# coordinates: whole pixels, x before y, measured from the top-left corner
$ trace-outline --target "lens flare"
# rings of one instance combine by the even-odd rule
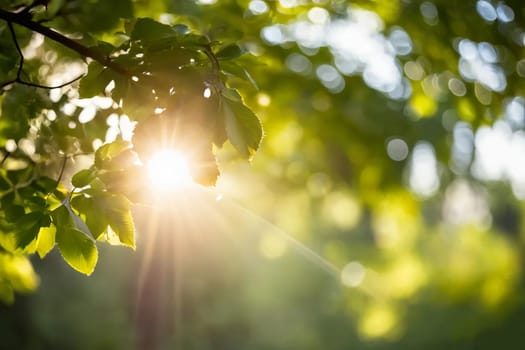
[[[176,190],[188,186],[193,182],[190,173],[189,166],[187,161],[182,153],[173,149],[162,149],[157,152],[151,157],[147,163],[147,168],[148,178],[152,187],[159,190]]]

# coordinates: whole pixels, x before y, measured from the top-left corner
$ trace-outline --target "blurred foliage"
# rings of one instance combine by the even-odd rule
[[[29,9],[33,19],[66,34],[120,66],[115,69],[99,61],[85,64],[81,56],[14,24],[18,44],[24,49],[24,75],[17,74],[20,58],[6,22],[0,22],[0,82],[16,78],[50,86],[86,72],[80,81],[52,91],[15,82],[3,87],[0,121],[0,145],[5,156],[1,175],[0,298],[11,304],[15,294],[34,290],[38,281],[27,254],[50,255],[44,262],[32,259],[43,283],[33,296],[19,296],[14,306],[0,308],[3,342],[7,348],[137,348],[248,349],[419,349],[520,348],[525,306],[521,291],[523,286],[523,199],[525,195],[525,48],[525,10],[520,1],[387,1],[295,0],[53,1]],[[153,208],[131,207],[144,199],[144,174],[136,159],[145,159],[167,139],[189,154],[192,175],[200,184],[216,184],[215,192],[199,189],[175,195]],[[56,238],[60,252],[72,267],[89,275],[100,258],[94,274],[88,280],[63,268],[53,247]],[[97,239],[135,248],[135,226],[138,253],[105,248]],[[1,9],[21,12],[31,2],[0,2]],[[133,140],[125,128],[138,121]],[[241,159],[253,158],[250,168]]]

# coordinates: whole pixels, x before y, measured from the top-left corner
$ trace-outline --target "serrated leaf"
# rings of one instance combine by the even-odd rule
[[[65,228],[57,228],[56,235],[56,239],[59,250],[65,261],[74,269],[89,276],[94,271],[98,258],[98,251],[94,242],[87,237],[84,233],[74,228],[67,227]]]
[[[98,240],[106,231],[109,225],[104,210],[96,205],[93,198],[89,198],[84,196],[77,196],[71,200],[72,207],[82,214],[85,218],[85,222],[93,238]]]
[[[238,102],[242,102],[242,98],[240,94],[239,94],[237,90],[230,88],[226,88],[221,91],[221,95],[227,99],[231,101]]]
[[[101,146],[95,153],[95,166],[100,169],[104,169],[110,163],[111,159],[117,156],[118,154],[131,147],[130,143],[126,141],[117,141]]]
[[[236,58],[242,55],[244,52],[241,47],[240,47],[236,44],[230,44],[220,49],[215,55],[215,57],[219,60],[228,60]]]
[[[72,178],[72,184],[74,187],[81,188],[87,186],[96,176],[94,169],[83,169],[75,174]]]
[[[103,206],[105,209],[106,215],[109,225],[118,237],[122,244],[135,250],[135,228],[130,208],[130,203],[124,196],[118,195],[106,196],[103,200]]]
[[[240,101],[234,101],[230,99],[223,99],[221,107],[224,117],[226,132],[229,139],[232,144],[243,157],[250,159],[258,149],[263,135],[262,126],[257,116],[246,106]]]
[[[82,98],[90,98],[97,95],[101,94],[112,79],[112,75],[107,73],[108,69],[104,67],[98,62],[91,62],[88,67],[88,71],[87,75],[83,77],[80,81],[79,86],[79,96]]]
[[[42,259],[54,248],[56,235],[56,228],[53,224],[49,227],[44,227],[40,228],[38,235],[36,251],[40,258]]]
[[[68,209],[63,205],[60,205],[59,207],[54,210],[51,214],[52,220],[53,218],[53,224],[58,228],[56,229],[70,227],[74,227],[74,224]]]
[[[259,88],[256,82],[246,68],[243,67],[233,62],[224,62],[222,63],[221,64],[221,69],[225,74],[233,76],[241,79],[246,80],[252,85],[255,90],[259,90]]]

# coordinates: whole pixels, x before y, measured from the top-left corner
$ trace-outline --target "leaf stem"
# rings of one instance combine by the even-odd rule
[[[60,183],[64,173],[66,166],[68,158],[67,154],[66,156],[65,154],[63,160],[61,167],[58,178],[57,179],[55,187],[56,188],[58,187]]]

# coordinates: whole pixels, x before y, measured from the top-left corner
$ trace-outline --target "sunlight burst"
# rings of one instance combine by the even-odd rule
[[[183,154],[173,149],[163,149],[154,154],[147,163],[148,178],[152,186],[160,190],[170,190],[179,189],[187,186],[193,182],[191,177],[188,163]]]

